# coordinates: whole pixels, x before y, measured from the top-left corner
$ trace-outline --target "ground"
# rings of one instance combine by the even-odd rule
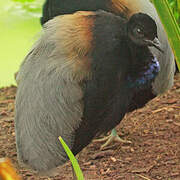
[[[118,132],[124,139],[131,140],[133,144],[120,144],[116,143],[110,147],[102,151],[100,149],[100,143],[92,143],[82,151],[78,158],[81,167],[85,177],[88,180],[93,179],[104,180],[174,180],[180,180],[180,74],[177,74],[175,78],[175,85],[171,90],[150,102],[143,108],[126,115],[126,116],[117,128]],[[9,157],[17,169],[19,174],[26,180],[39,180],[48,179],[45,177],[40,177],[31,172],[26,169],[18,168],[17,161],[15,144],[14,121],[14,102],[16,90],[15,86],[0,89],[0,157]],[[50,180],[67,180],[72,179],[72,175],[70,163],[68,163],[59,169],[59,175]]]

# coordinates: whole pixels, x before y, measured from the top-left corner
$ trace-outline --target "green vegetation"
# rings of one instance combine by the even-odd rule
[[[83,174],[76,159],[71,151],[62,138],[63,137],[59,137],[59,139],[62,145],[65,150],[65,151],[67,154],[71,162],[77,178],[77,180],[84,180]]]
[[[17,8],[22,10],[20,11],[23,11],[27,13],[31,13],[33,15],[40,16],[41,14],[42,2],[43,4],[44,0],[12,0],[14,4],[14,7],[18,7]]]
[[[12,1],[24,3],[29,2],[33,2],[37,0],[12,0]]]
[[[178,0],[168,0],[168,2],[170,6],[174,16],[176,19],[178,24],[180,25],[180,1]]]
[[[42,6],[43,0],[41,0],[41,5],[34,4],[30,9],[35,9],[32,11],[23,8],[22,3],[18,2],[14,2],[13,0],[0,0],[0,27],[1,40],[0,47],[1,51],[0,54],[0,87],[7,86],[12,85],[10,84],[15,84],[14,73],[17,72],[22,61],[27,54],[32,45],[37,38],[39,33],[41,29],[39,18],[41,15],[41,9],[35,10],[37,6],[37,8]]]
[[[164,26],[166,32],[168,36],[169,41],[175,55],[175,58],[179,69],[180,71],[180,28],[177,22],[179,21],[180,11],[180,4],[179,0],[151,0],[154,5],[156,8],[160,18]],[[174,15],[173,13],[174,11]]]

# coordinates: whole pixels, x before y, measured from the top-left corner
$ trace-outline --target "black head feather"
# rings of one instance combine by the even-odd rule
[[[160,44],[157,38],[157,26],[155,22],[151,17],[146,14],[142,13],[137,13],[132,16],[128,22],[127,26],[128,30],[127,28],[129,38],[137,45],[142,46],[153,46],[162,52],[161,47],[160,49]]]
[[[155,22],[151,17],[146,14],[142,13],[136,13],[138,14],[134,14],[130,19],[128,23],[128,26],[131,33],[136,36],[142,38],[140,37],[144,37],[150,40],[153,40],[156,36],[157,38],[157,26]]]

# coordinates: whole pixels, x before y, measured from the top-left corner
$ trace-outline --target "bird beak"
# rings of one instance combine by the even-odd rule
[[[161,48],[161,44],[158,39],[159,38],[155,38],[153,41],[149,40],[145,40],[148,44],[149,46],[153,46],[161,52],[164,53],[164,52]]]

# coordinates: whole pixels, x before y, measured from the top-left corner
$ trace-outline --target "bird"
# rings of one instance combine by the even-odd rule
[[[77,154],[90,143],[95,136],[108,131],[118,125],[128,111],[128,107],[132,100],[134,94],[151,86],[159,72],[160,68],[157,57],[152,54],[149,48],[152,47],[162,51],[160,43],[158,39],[156,22],[149,15],[142,13],[137,13],[133,15],[128,19],[103,10],[96,11],[80,11],[70,14],[58,16],[49,21],[45,24],[40,37],[24,60],[17,75],[18,84],[15,105],[15,128],[17,155],[20,163],[37,171],[42,173],[47,172],[65,163],[68,159],[66,154],[58,139],[60,135],[69,147],[75,156]]]
[[[136,93],[133,98],[128,108],[128,111],[131,112],[135,110],[143,107],[150,101],[156,97],[162,94],[168,90],[173,86],[175,69],[175,65],[174,56],[162,24],[155,9],[152,4],[149,0],[100,0],[67,0],[66,1],[60,0],[46,0],[43,7],[43,13],[41,19],[42,26],[44,23],[58,15],[62,15],[76,12],[77,11],[94,11],[100,9],[110,12],[114,14],[122,17],[129,18],[134,14],[140,12],[146,13],[152,17],[156,22],[158,28],[157,30],[159,39],[162,45],[161,47],[164,52],[164,54],[155,49],[151,49],[151,51],[158,59],[160,63],[161,68],[159,73],[155,80],[151,86]],[[104,138],[95,140],[94,142],[102,142],[106,140],[108,141],[100,147],[102,149],[107,146],[114,141],[126,143],[131,143],[131,141],[125,140],[118,136],[116,131],[117,130],[113,129],[110,135]]]

